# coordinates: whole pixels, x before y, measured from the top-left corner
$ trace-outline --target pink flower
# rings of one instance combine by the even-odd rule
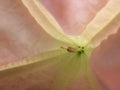
[[[60,0],[62,1],[54,0],[47,0],[49,1],[41,0],[20,0],[22,1],[13,0],[13,2],[10,0],[5,1],[3,0],[0,3],[0,28],[1,26],[0,35],[0,74],[1,80],[0,89],[8,90],[28,90],[26,89],[35,90],[81,90],[98,90],[102,87],[106,89],[113,90],[119,90],[119,66],[119,45],[119,33],[115,36],[108,37],[108,35],[115,33],[119,30],[120,8],[119,4],[120,2],[119,0],[97,0],[93,2],[92,0],[78,0],[74,1],[70,0]],[[91,56],[91,60],[94,76],[91,70],[89,62],[90,56]],[[105,38],[109,38],[105,42],[101,43]],[[92,56],[90,55],[93,52]]]

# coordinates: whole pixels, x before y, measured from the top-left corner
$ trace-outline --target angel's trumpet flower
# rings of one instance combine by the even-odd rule
[[[39,44],[41,48],[41,52],[35,55],[28,57],[25,58],[21,60],[10,63],[5,65],[1,65],[0,68],[0,80],[6,79],[15,78],[21,75],[27,75],[27,74],[39,72],[44,68],[51,66],[56,66],[56,74],[54,78],[53,82],[48,90],[69,90],[67,89],[71,82],[78,77],[80,78],[80,90],[102,90],[102,89],[92,72],[90,67],[89,60],[92,52],[96,47],[100,45],[101,42],[111,34],[115,33],[120,29],[118,29],[120,25],[120,0],[109,0],[107,3],[96,15],[88,24],[84,30],[80,35],[76,36],[68,35],[64,33],[62,29],[56,21],[52,16],[42,5],[38,0],[21,0],[23,4],[27,9],[27,10],[39,26],[43,31],[39,31],[44,34],[38,37],[40,38],[36,44],[40,43]],[[52,43],[48,45],[47,46],[47,42]],[[11,24],[14,24],[18,22],[16,22],[15,22]],[[50,39],[52,41],[50,41],[46,39]],[[20,19],[17,21],[20,22]],[[42,48],[44,45],[44,49]],[[20,28],[23,29],[25,28]],[[36,89],[31,89],[34,90]],[[43,89],[38,89],[41,90]]]

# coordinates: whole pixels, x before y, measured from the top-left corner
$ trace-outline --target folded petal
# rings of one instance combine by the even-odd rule
[[[66,36],[68,35],[65,35],[62,29],[58,24],[56,21],[48,12],[42,5],[41,3],[36,0],[22,0],[24,4],[28,9],[31,14],[38,23],[38,25],[39,23],[41,27],[49,34],[56,39],[67,43],[72,43],[72,42],[69,37]]]
[[[50,59],[58,56],[63,54],[64,52],[65,54],[65,49],[64,51],[60,48],[59,50],[49,51],[43,52],[39,54],[29,57],[26,58],[22,60],[7,64],[8,65],[4,65],[0,66],[0,71],[3,71],[16,68],[20,68],[26,66],[27,68],[27,65],[32,64],[39,62],[42,62],[40,63],[45,62],[47,61],[45,60],[49,60],[49,62],[53,62],[50,60],[48,59]],[[47,62],[46,65],[48,65]]]
[[[97,47],[101,42],[103,40],[109,36],[111,34],[115,33],[119,30],[120,24],[120,4],[119,6],[120,0],[109,0],[109,1],[106,5],[96,16],[87,26],[85,30],[81,35],[81,42],[82,42],[87,45],[90,43],[94,46],[92,47]]]
[[[38,82],[44,80],[40,78],[40,71],[41,73],[43,69],[44,70],[49,68],[52,66],[54,67],[55,71],[55,75],[52,81],[52,83],[49,83],[49,89],[45,89],[48,90],[68,90],[69,86],[76,78],[80,78],[80,86],[79,88],[83,90],[101,90],[101,88],[93,75],[91,69],[90,70],[89,58],[88,60],[89,55],[76,53],[71,53],[64,50],[61,50],[57,51],[52,51],[39,54],[33,57],[26,58],[23,62],[16,63],[10,64],[8,68],[4,67],[1,68],[0,75],[0,82],[3,82],[7,80],[9,82],[13,79],[14,81],[14,79],[19,81],[20,78],[23,78],[23,82],[24,80],[26,81],[26,78],[30,76],[28,75],[32,75],[32,78],[29,78],[27,81],[32,80],[33,80],[34,76],[38,79],[34,81],[36,82],[35,87],[33,83],[32,86],[33,86],[32,88],[29,84],[34,82],[27,82],[27,86],[29,87],[25,87],[31,89],[35,88],[38,89],[42,87]],[[20,85],[18,84],[13,83],[13,86],[14,84],[16,88],[17,87]],[[24,88],[24,87],[22,89],[26,90]],[[20,90],[19,88],[18,90]],[[16,65],[18,66],[15,66]],[[20,81],[21,83],[21,80]]]
[[[55,18],[59,23],[63,29],[66,34],[72,35],[76,36],[74,35],[80,35],[81,32],[85,30],[84,29],[86,26],[93,18],[99,11],[105,4],[106,6],[107,1],[110,1],[108,0],[74,0],[76,1],[72,0],[46,0],[48,1],[44,0],[37,0],[40,1],[48,10]]]
[[[32,90],[49,90],[48,88],[50,87],[54,74],[53,72],[56,71],[56,66],[57,68],[58,62],[60,62],[62,57],[66,55],[66,52],[60,51],[60,49],[58,53],[58,51],[56,51],[41,53],[35,56],[27,58],[22,62],[16,63],[18,64],[14,63],[13,64],[13,65],[11,63],[11,67],[9,64],[9,68],[3,67],[2,66],[3,70],[1,71],[0,72],[0,88],[6,90],[8,89],[17,90],[15,89],[20,90],[29,90],[27,89]],[[18,66],[14,67],[13,66],[15,66],[15,64]],[[6,87],[3,86],[8,86]],[[21,86],[22,84],[22,88]],[[14,89],[13,87],[14,85]],[[49,57],[46,57],[47,56]],[[45,89],[46,88],[48,89]]]
[[[34,55],[41,52],[53,50],[59,49],[62,46],[60,45],[64,45],[63,43],[57,40],[52,37],[42,29],[42,28],[34,19],[30,14],[26,8],[23,4],[22,1],[18,1],[14,0],[12,3],[11,0],[3,1],[5,0],[0,0],[0,65],[5,65],[3,64],[11,63],[16,60],[20,60],[25,57]]]

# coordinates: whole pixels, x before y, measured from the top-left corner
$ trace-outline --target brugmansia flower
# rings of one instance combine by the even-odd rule
[[[101,88],[99,84],[93,75],[92,71],[91,70],[89,62],[90,56],[92,52],[96,47],[100,45],[101,42],[111,34],[112,34],[116,33],[119,29],[120,17],[120,0],[109,0],[107,4],[99,11],[92,21],[88,24],[83,32],[78,36],[74,36],[65,34],[62,29],[52,16],[50,14],[41,4],[38,0],[22,0],[22,2],[27,9],[28,11],[35,20],[40,27],[40,28],[44,30],[40,33],[44,33],[40,36],[40,42],[38,39],[38,43],[40,43],[41,51],[39,54],[34,55],[30,57],[25,58],[22,60],[10,63],[6,65],[1,65],[0,68],[0,78],[1,80],[7,78],[13,78],[23,74],[33,73],[37,71],[38,73],[41,69],[54,65],[56,65],[57,69],[57,73],[52,84],[49,89],[52,90],[67,90],[67,86],[77,77],[80,77],[81,81],[81,90],[101,90]],[[51,40],[46,40],[49,38]],[[41,47],[45,46],[44,47],[44,48]]]

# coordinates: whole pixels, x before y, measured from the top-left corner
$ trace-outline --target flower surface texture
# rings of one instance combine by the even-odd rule
[[[119,32],[120,24],[120,0],[0,0],[0,90],[120,90],[120,54],[120,30]]]

